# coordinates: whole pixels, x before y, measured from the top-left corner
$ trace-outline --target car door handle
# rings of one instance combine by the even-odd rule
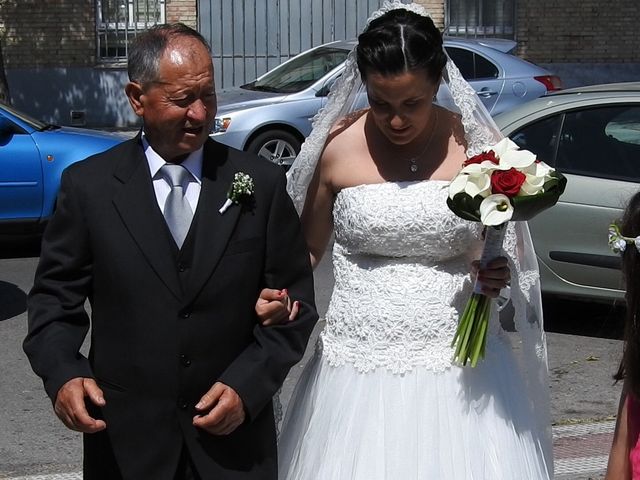
[[[480,97],[487,98],[497,94],[499,92],[487,89],[483,89],[479,91],[477,91],[477,93]]]
[[[553,260],[563,262],[610,269],[621,270],[621,258],[619,256],[588,254],[571,252],[557,251],[549,251],[549,258]]]

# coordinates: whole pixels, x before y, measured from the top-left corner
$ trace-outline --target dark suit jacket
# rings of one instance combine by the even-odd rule
[[[53,402],[61,385],[75,377],[94,377],[105,393],[106,407],[90,411],[106,420],[107,431],[85,436],[85,479],[114,477],[108,457],[114,457],[123,479],[172,479],[181,449],[185,444],[203,479],[276,478],[275,434],[271,400],[291,367],[301,358],[317,316],[314,305],[312,272],[296,212],[285,190],[285,179],[282,170],[264,161],[209,140],[204,147],[202,188],[192,225],[181,251],[174,243],[155,198],[149,168],[138,137],[72,166],[63,173],[56,211],[45,232],[35,282],[28,301],[29,331],[23,347]],[[192,426],[195,402],[218,380],[234,388],[244,402],[248,420],[229,436],[212,436]],[[301,301],[301,312],[294,322],[272,327],[260,327],[253,308],[262,287],[288,288],[292,298]],[[248,173],[254,180],[255,192],[248,202],[230,207],[223,215],[218,212],[237,171]],[[91,325],[91,347],[88,359],[78,352]],[[84,308],[86,297],[91,303],[91,322]]]

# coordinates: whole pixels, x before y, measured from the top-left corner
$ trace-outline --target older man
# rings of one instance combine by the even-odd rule
[[[84,479],[276,479],[275,432],[271,401],[291,366],[300,359],[316,319],[312,274],[297,215],[286,193],[284,174],[278,167],[212,141],[208,136],[216,111],[214,75],[209,46],[197,32],[181,24],[157,26],[135,38],[130,49],[127,95],[134,112],[144,120],[138,137],[68,168],[63,174],[56,212],[44,234],[42,254],[29,300],[29,332],[23,345],[35,372],[42,377],[57,414],[67,427],[84,433]],[[297,320],[274,326],[260,326],[254,308],[260,289],[287,285],[290,297],[300,303]],[[87,359],[78,352],[91,325],[91,349]],[[87,297],[91,303],[91,320],[83,307]]]

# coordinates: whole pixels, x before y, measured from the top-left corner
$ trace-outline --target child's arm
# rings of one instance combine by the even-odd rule
[[[615,430],[612,444],[610,452],[605,480],[631,480],[631,471],[629,458],[630,448],[628,433],[627,417],[628,413],[627,387],[625,383],[621,394]]]

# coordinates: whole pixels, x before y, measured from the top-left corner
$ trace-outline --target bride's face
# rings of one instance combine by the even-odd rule
[[[398,145],[407,145],[414,141],[419,142],[424,141],[424,136],[430,134],[427,130],[430,126],[430,119],[433,107],[432,100],[437,91],[439,82],[433,82],[425,70],[419,69],[391,76],[387,76],[372,72],[367,74],[366,85],[370,108],[370,113],[377,127],[391,143]]]

